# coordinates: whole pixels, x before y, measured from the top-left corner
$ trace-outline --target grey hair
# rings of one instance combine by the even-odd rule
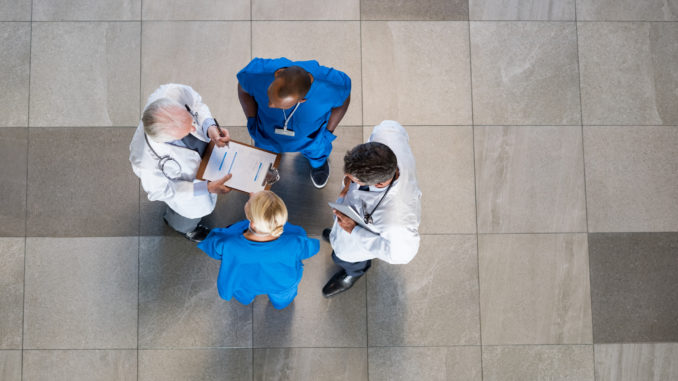
[[[180,126],[178,120],[177,122],[169,110],[177,107],[182,109],[182,105],[172,99],[166,98],[159,98],[145,107],[142,117],[142,120],[146,134],[155,141],[160,142],[168,142],[176,139],[169,132]]]
[[[373,185],[387,181],[395,176],[397,168],[397,158],[391,149],[384,144],[377,142],[369,142],[358,145],[344,155],[344,172],[356,177],[359,181],[367,185]]]

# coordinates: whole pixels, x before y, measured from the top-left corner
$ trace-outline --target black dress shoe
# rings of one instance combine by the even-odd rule
[[[358,276],[353,276],[346,274],[345,270],[341,270],[334,275],[327,283],[322,289],[323,295],[327,298],[335,295],[345,291],[351,288],[355,283],[362,275]]]
[[[330,237],[331,229],[329,228],[325,228],[322,232],[322,237],[326,242],[330,242]]]
[[[329,160],[326,160],[323,165],[317,168],[311,168],[310,175],[313,184],[316,188],[321,189],[325,187],[328,181],[330,174]]]
[[[197,243],[201,242],[207,237],[211,230],[205,226],[201,224],[199,224],[194,231],[186,233],[183,234],[185,238],[186,238],[191,241]]]

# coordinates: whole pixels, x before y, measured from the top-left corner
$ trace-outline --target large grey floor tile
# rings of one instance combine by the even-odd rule
[[[480,295],[482,339],[484,345],[508,344],[581,344],[592,343],[591,306],[587,249],[587,238],[585,234],[531,235],[523,234],[503,235],[479,235]]]
[[[489,381],[502,380],[530,380],[567,381],[571,380],[584,381],[594,381],[593,350],[591,345],[561,345],[557,346],[483,346],[482,360],[483,366],[483,380]]]
[[[135,381],[137,377],[137,350],[26,350],[23,356],[23,380],[30,381]]]
[[[362,31],[363,93],[364,125],[375,125],[386,119],[396,120],[405,125],[471,125],[471,117],[470,74],[468,24],[464,22],[362,22]]]
[[[392,381],[400,380],[405,381],[418,379],[432,381],[456,380],[475,381],[481,381],[481,351],[479,346],[465,346],[461,347],[369,347],[369,372],[370,380],[375,381],[385,380]]]
[[[593,324],[593,337],[595,343],[644,342],[678,342],[678,261],[678,233],[599,233],[589,235],[589,248],[591,279],[591,289]]]
[[[575,0],[469,0],[469,6],[470,20],[526,20],[573,21],[575,18]]]
[[[31,21],[31,8],[32,0],[0,0],[0,21]]]
[[[142,3],[142,15],[144,20],[250,20],[250,0],[231,0],[227,1],[195,0],[189,2],[181,0],[144,0]]]
[[[237,97],[237,72],[247,64],[251,58],[250,39],[250,23],[238,21],[222,22],[145,22],[142,33],[142,103],[159,86],[166,83],[181,83],[189,85],[201,95],[204,103],[209,107],[212,114],[223,125],[243,125],[246,120]]]
[[[607,232],[678,231],[678,165],[678,130],[675,126],[641,127],[632,127],[584,127],[584,136],[588,222],[588,231],[593,232]]]
[[[367,343],[366,321],[365,280],[361,279],[348,291],[331,298],[324,298],[321,291],[323,286],[339,268],[330,259],[331,249],[328,243],[321,241],[321,251],[313,257],[304,261],[305,269],[303,277],[299,286],[298,295],[292,304],[282,310],[277,310],[271,305],[266,296],[258,296],[254,302],[254,348],[271,347],[364,347]]]
[[[0,236],[25,236],[27,173],[28,135],[28,128],[0,128],[0,180],[0,195]]]
[[[4,381],[21,381],[22,353],[20,350],[0,350],[0,378]]]
[[[342,125],[362,125],[362,104],[360,30],[360,23],[356,21],[324,21],[290,22],[253,22],[252,29],[252,57],[284,57],[294,60],[317,60],[320,65],[332,67],[345,73],[351,78],[351,102],[348,110],[341,122]],[[285,2],[285,8],[289,7]]]
[[[0,86],[3,90],[0,94],[0,127],[28,126],[29,74],[31,28],[30,23],[0,22],[0,40],[4,42],[0,46]],[[5,13],[1,11],[4,4],[0,3],[0,15]]]
[[[417,1],[395,0],[361,0],[361,16],[363,20],[468,20],[468,2],[463,0],[429,0]]]
[[[139,350],[139,381],[150,381],[155,380],[172,381],[195,380],[208,381],[212,380],[247,381],[252,380],[252,358],[251,349],[198,349],[194,350]]]
[[[578,20],[586,20],[609,21],[618,20],[641,21],[678,21],[678,1],[674,0],[646,0],[642,1],[630,0],[576,0],[577,4],[577,16]]]
[[[411,345],[419,346],[468,345],[480,344],[480,335],[478,301],[478,264],[476,252],[476,240],[473,235],[453,236],[433,235],[435,236],[423,236],[418,254],[411,262],[405,265],[390,265],[383,262],[373,263],[373,270],[367,274],[368,340],[370,346],[388,346]]]
[[[251,322],[252,316],[251,307],[244,306],[235,301],[225,301],[218,296],[216,285],[220,262],[210,258],[192,243],[181,237],[142,237],[140,247],[140,271],[139,348],[213,347],[251,347],[252,326]]]
[[[138,237],[121,238],[31,238],[27,239],[25,272],[24,349],[100,349],[113,348],[118,349],[137,348],[138,256]]]
[[[24,288],[24,264],[25,242],[23,238],[0,238],[0,272],[0,349],[21,349],[22,345],[22,331]]]
[[[674,70],[678,57],[678,23],[616,22],[612,23],[587,22],[578,24],[582,101],[582,116],[584,124],[593,125],[673,125],[678,124],[678,94],[675,90],[678,86],[678,71]]]
[[[678,344],[674,343],[659,344],[654,342],[647,344],[612,344],[594,345],[596,381],[635,381],[639,380],[650,381],[678,380]]]
[[[580,102],[576,28],[574,23],[522,22],[471,22],[471,35],[473,102],[474,124],[500,125],[504,124],[527,125],[571,125],[580,123]]]
[[[30,128],[29,134],[28,181],[27,204],[27,236],[116,236],[137,235],[139,220],[138,179],[134,176],[128,160],[129,146],[134,130],[130,128]]]
[[[360,20],[360,0],[335,0],[328,2],[321,2],[313,0],[290,0],[283,2],[276,0],[252,0],[252,16],[253,20]]]
[[[424,234],[476,233],[476,222],[475,191],[473,161],[473,131],[471,127],[461,127],[443,126],[431,127],[417,126],[406,128],[410,138],[409,142],[415,158],[417,167],[417,180],[422,193],[422,220],[419,231]],[[372,127],[364,127],[364,133],[367,139],[372,131]]]
[[[30,125],[40,127],[63,126],[136,126],[139,117],[140,45],[140,22],[63,22],[58,23],[36,23],[32,24],[30,107]]]
[[[342,380],[346,381],[359,380],[367,380],[367,350],[363,348],[269,348],[265,349],[253,349],[254,380],[260,381],[269,380],[307,381],[322,380]]]
[[[33,0],[33,10],[32,17],[34,21],[54,21],[77,20],[89,21],[108,20],[140,20],[141,0],[63,0],[59,1],[49,0]]]
[[[586,232],[586,212],[581,128],[577,126],[543,127],[518,127],[482,126],[475,128],[475,160],[477,189],[478,227],[479,232],[490,233],[531,232]]]

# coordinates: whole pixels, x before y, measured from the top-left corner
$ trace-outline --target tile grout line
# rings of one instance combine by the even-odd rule
[[[480,23],[570,23],[574,22],[591,23],[678,23],[678,20],[642,20],[636,19],[614,20],[519,20],[503,20],[499,19],[495,20],[470,20],[466,19],[460,20],[430,20],[416,19],[412,20],[396,19],[371,20],[369,19],[344,19],[340,20],[320,19],[288,19],[282,20],[264,19],[178,19],[120,20],[108,20],[104,19],[92,20],[39,20],[33,22],[42,23],[81,23],[104,22],[118,23],[144,21],[145,22],[208,22],[212,23],[231,22],[246,22],[250,21],[263,22],[352,22],[360,21],[371,22],[404,22],[427,23],[450,23],[454,22],[459,23],[469,22]],[[1,22],[14,23],[26,22],[18,20],[7,20]]]

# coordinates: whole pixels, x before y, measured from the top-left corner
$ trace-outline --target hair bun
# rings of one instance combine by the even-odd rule
[[[283,231],[283,226],[277,226],[271,233],[271,235],[278,237],[278,236],[282,235]]]

